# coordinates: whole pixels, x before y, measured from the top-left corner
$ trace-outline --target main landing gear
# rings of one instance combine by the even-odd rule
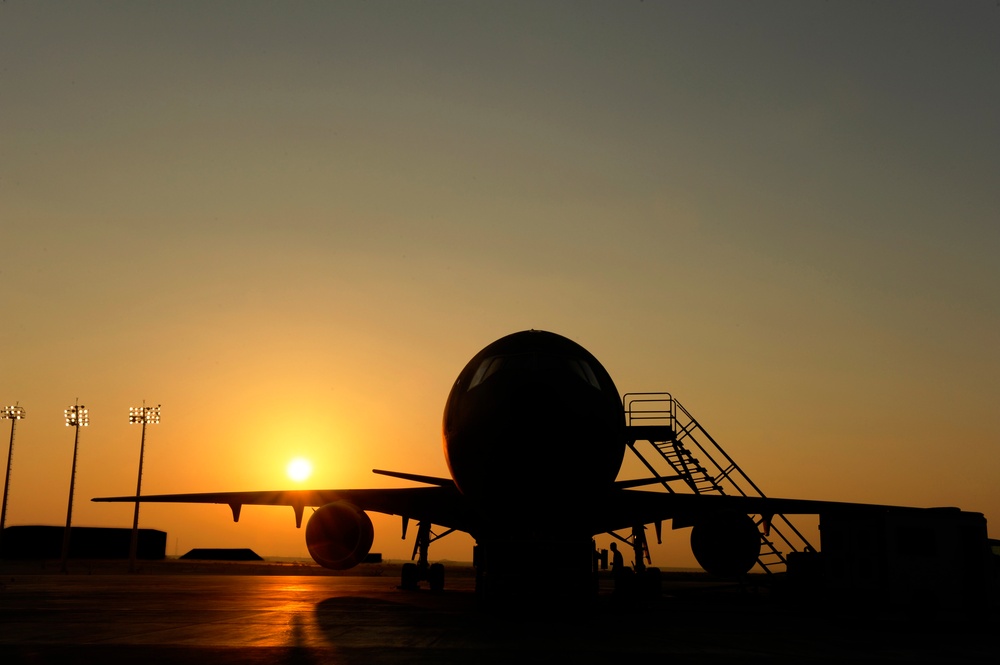
[[[453,532],[455,529],[450,529],[439,535],[434,535],[431,531],[431,523],[424,520],[419,522],[416,540],[411,559],[416,559],[418,563],[407,563],[402,566],[400,588],[406,590],[418,590],[420,581],[426,581],[432,591],[440,591],[444,589],[445,571],[442,563],[429,564],[428,557],[429,544]],[[404,517],[403,524],[403,536],[405,540],[408,519]]]

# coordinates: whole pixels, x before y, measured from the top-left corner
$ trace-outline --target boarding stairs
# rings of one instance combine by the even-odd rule
[[[623,399],[628,435],[628,447],[667,491],[675,494],[679,488],[697,494],[716,494],[761,497],[766,496],[723,448],[669,392],[627,393]],[[787,568],[787,553],[816,550],[785,516],[776,514],[771,519],[768,534],[761,528],[761,550],[756,564],[767,574],[782,572]],[[760,529],[765,518],[757,514],[755,521]]]

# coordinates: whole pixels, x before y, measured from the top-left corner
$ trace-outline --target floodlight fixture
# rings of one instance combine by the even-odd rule
[[[26,416],[24,408],[17,405],[12,406],[6,406],[0,409],[0,419],[20,420],[25,418]]]
[[[80,428],[88,426],[89,422],[89,413],[86,407],[77,403],[65,409],[64,413],[66,421],[66,426],[71,426],[75,428],[74,447],[68,503],[66,523],[64,532],[61,563],[61,573],[68,573],[67,564],[69,555],[72,513],[78,452]]]
[[[136,572],[136,566],[138,535],[138,526],[142,476],[146,430],[146,426],[150,424],[158,424],[160,420],[160,405],[146,406],[144,401],[142,407],[130,407],[129,424],[142,424],[142,428],[138,474],[130,548],[129,567],[129,572]]]
[[[154,406],[143,406],[139,407],[129,407],[129,424],[158,424],[160,420],[160,405]]]
[[[89,425],[89,411],[84,405],[74,405],[64,410],[66,426],[77,427],[85,427]]]
[[[0,419],[11,420],[11,428],[2,501],[2,507],[0,507],[0,559],[3,555],[2,541],[7,509],[11,470],[13,445],[15,437],[15,431],[16,421],[24,419],[26,415],[24,408],[17,404],[13,406],[6,406],[0,409]]]

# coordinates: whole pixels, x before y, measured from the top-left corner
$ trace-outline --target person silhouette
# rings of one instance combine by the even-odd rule
[[[618,550],[617,543],[613,542],[609,545],[612,552],[612,572],[617,573],[621,573],[624,568],[624,562],[622,553]]]
[[[612,541],[610,548],[612,555],[611,565],[615,591],[623,591],[627,582],[626,577],[628,573],[625,567],[623,556],[616,543]]]

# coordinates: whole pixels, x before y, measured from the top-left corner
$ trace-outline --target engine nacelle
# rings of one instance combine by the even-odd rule
[[[752,568],[759,556],[761,545],[761,535],[753,519],[748,515],[737,513],[720,513],[697,520],[691,532],[691,544],[692,552],[700,565],[711,574],[723,577],[735,577],[746,573]]]
[[[306,543],[310,554],[315,561],[326,568],[341,570],[351,568],[365,559],[373,544],[374,531],[372,522],[366,513],[347,501],[337,501],[321,507],[314,512],[306,526]]]

